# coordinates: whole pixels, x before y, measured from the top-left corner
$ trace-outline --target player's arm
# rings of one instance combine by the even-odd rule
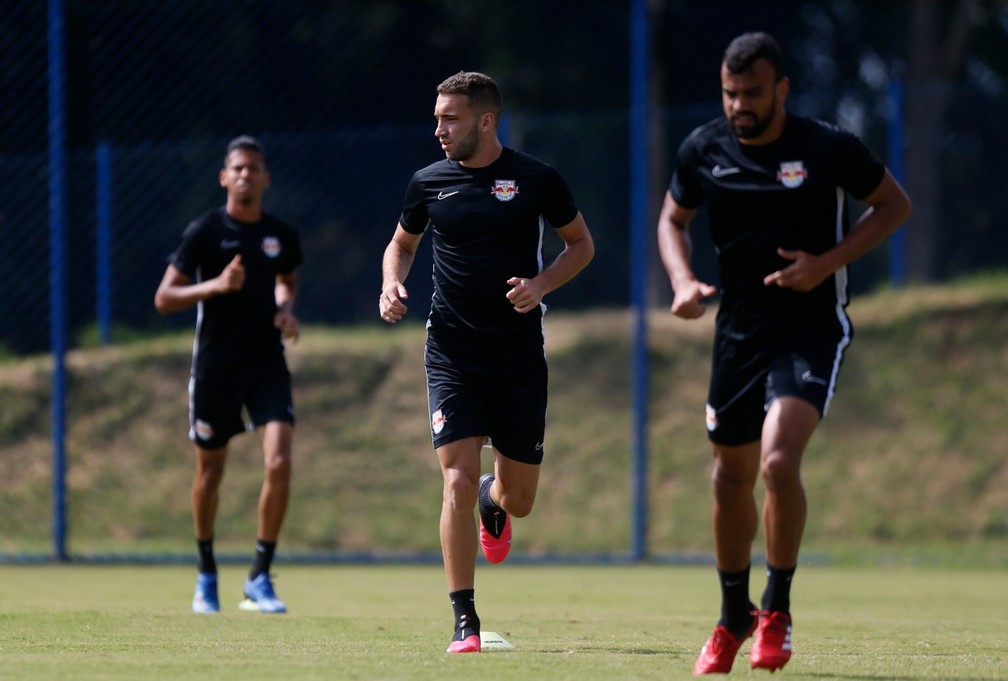
[[[293,311],[297,290],[297,275],[295,271],[289,273],[276,275],[275,286],[275,299],[277,307],[277,311],[274,317],[274,326],[280,330],[283,339],[297,340],[299,336],[299,322]]]
[[[205,299],[241,289],[244,282],[245,272],[240,255],[236,255],[217,277],[197,283],[191,283],[189,277],[174,266],[169,264],[155,294],[154,303],[159,314],[167,314],[186,309]]]
[[[674,293],[674,298],[671,309],[674,314],[685,319],[699,318],[707,309],[702,299],[715,295],[718,291],[715,286],[700,281],[696,278],[691,265],[692,245],[688,230],[690,222],[697,210],[684,208],[677,203],[670,192],[666,192],[657,227],[657,233],[659,252]]]
[[[906,221],[911,211],[911,202],[904,190],[887,169],[880,184],[862,201],[869,206],[845,237],[832,249],[820,255],[815,255],[800,251],[778,249],[779,255],[793,262],[786,267],[767,276],[764,280],[766,286],[777,286],[804,291],[812,290],[833,273],[862,256],[880,243]]]
[[[583,216],[579,212],[571,222],[555,231],[565,243],[565,247],[551,264],[531,279],[512,277],[506,283],[512,287],[506,295],[518,313],[525,313],[539,306],[544,296],[572,279],[592,260],[595,251],[594,243]]]
[[[406,231],[400,222],[397,226],[393,236],[384,253],[382,263],[382,288],[379,298],[379,310],[381,318],[388,323],[396,323],[407,313],[407,306],[402,302],[408,298],[408,292],[404,284],[409,272],[423,234],[412,234]]]

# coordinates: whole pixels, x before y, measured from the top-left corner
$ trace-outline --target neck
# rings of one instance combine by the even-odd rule
[[[461,161],[460,165],[469,168],[482,168],[490,165],[500,157],[503,151],[503,146],[495,134],[492,139],[488,140],[485,144],[481,144],[476,153],[465,161]]]
[[[246,204],[240,202],[229,198],[226,204],[226,211],[228,215],[237,220],[250,223],[258,222],[262,216],[261,204],[257,202]]]
[[[754,146],[770,144],[780,138],[784,130],[786,118],[786,111],[780,110],[771,123],[761,134],[756,137],[744,138],[739,138],[739,142],[745,145],[750,145]]]

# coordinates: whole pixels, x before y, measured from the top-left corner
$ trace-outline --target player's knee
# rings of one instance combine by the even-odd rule
[[[444,500],[455,507],[472,509],[476,502],[478,491],[478,478],[463,469],[451,468],[444,471]]]
[[[761,478],[769,491],[774,491],[795,485],[800,483],[800,470],[798,464],[799,458],[791,455],[781,450],[772,450],[764,454],[761,461]]]
[[[274,453],[265,457],[265,475],[272,481],[277,482],[281,482],[289,480],[292,469],[290,456],[282,453]]]
[[[524,490],[516,492],[506,490],[501,494],[501,498],[497,501],[498,505],[511,515],[517,518],[522,518],[528,516],[531,512],[533,508],[535,500],[535,492]]]

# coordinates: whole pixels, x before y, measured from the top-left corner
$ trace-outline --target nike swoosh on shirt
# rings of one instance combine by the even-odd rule
[[[723,177],[734,174],[740,173],[741,169],[737,167],[731,167],[725,168],[719,165],[715,165],[710,173],[715,177]]]
[[[443,190],[438,193],[437,200],[442,200],[449,197],[459,193],[460,190],[453,191],[446,194]]]

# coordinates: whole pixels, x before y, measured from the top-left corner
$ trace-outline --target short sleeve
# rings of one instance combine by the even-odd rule
[[[688,209],[694,209],[699,207],[703,199],[702,191],[697,172],[697,155],[696,146],[697,132],[695,131],[683,141],[678,150],[676,162],[669,188],[669,192],[678,205]]]
[[[420,234],[425,231],[430,221],[424,188],[417,172],[412,178],[407,187],[403,201],[403,209],[399,221],[405,230],[412,234]]]
[[[863,199],[873,192],[882,181],[885,173],[885,166],[855,134],[839,129],[836,139],[836,149],[833,156],[837,163],[838,174],[837,183],[856,199]]]
[[[554,167],[546,165],[545,188],[543,196],[542,216],[555,228],[562,228],[569,224],[576,218],[578,211],[569,186],[560,173]]]

